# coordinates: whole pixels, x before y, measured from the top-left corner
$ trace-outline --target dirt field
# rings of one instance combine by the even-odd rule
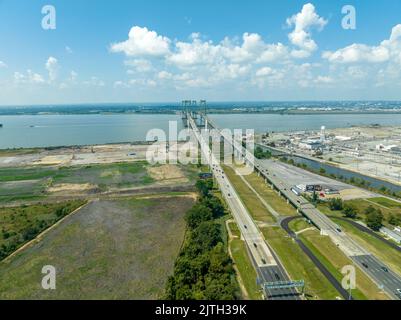
[[[168,275],[172,272],[175,259],[179,252],[184,236],[185,229],[184,214],[194,203],[193,197],[172,197],[156,199],[128,199],[116,201],[96,201],[87,206],[49,232],[43,240],[15,256],[8,261],[0,263],[0,299],[156,299],[162,296]],[[41,268],[46,265],[53,265],[57,271],[57,290],[48,291],[41,289]]]
[[[59,184],[48,188],[47,191],[51,193],[62,193],[67,192],[71,194],[72,193],[88,192],[94,190],[96,190],[97,186],[92,184]]]
[[[160,181],[160,182],[165,184],[176,183],[187,183],[189,182],[188,178],[184,175],[183,171],[177,166],[173,165],[164,165],[160,166],[156,166],[148,167],[147,169],[150,176],[152,178],[156,181]]]

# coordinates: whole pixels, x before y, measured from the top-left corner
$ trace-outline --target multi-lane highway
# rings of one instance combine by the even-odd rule
[[[292,187],[278,171],[274,171],[261,161],[255,158],[253,153],[243,147],[242,143],[234,140],[225,132],[218,129],[210,119],[203,115],[207,120],[209,126],[220,132],[220,134],[226,142],[230,143],[235,151],[242,156],[245,162],[250,165],[274,188],[291,203],[296,207],[298,211],[306,217],[320,230],[323,235],[329,236],[334,243],[366,274],[384,291],[393,299],[401,299],[398,290],[401,290],[401,277],[395,273],[387,266],[357,243],[350,237],[335,223],[329,218],[317,209],[308,201],[302,196],[293,192]]]
[[[251,257],[259,277],[262,283],[268,283],[290,281],[284,269],[277,260],[270,248],[267,245],[263,236],[252,219],[249,213],[240,199],[221,166],[218,158],[212,152],[207,141],[203,137],[197,125],[191,115],[188,115],[188,124],[200,145],[203,156],[208,162],[212,170],[214,176],[229,207],[239,227],[242,236],[247,245]],[[298,299],[298,292],[293,288],[280,288],[270,290],[265,293],[267,299],[277,300],[284,299]]]

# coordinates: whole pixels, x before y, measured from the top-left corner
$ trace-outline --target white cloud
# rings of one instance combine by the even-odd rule
[[[105,86],[105,82],[97,77],[96,76],[92,76],[89,80],[84,81],[83,84],[90,86],[97,87],[103,87]]]
[[[258,70],[257,69],[256,76],[258,77],[262,77],[270,75],[273,73],[273,69],[269,67],[264,67],[262,68]]]
[[[217,59],[221,59],[221,49],[219,45],[215,45],[210,41],[205,42],[200,39],[198,34],[191,34],[192,42],[178,42],[175,44],[176,50],[174,53],[167,57],[167,61],[172,64],[178,67],[183,68],[189,67],[197,65],[205,65],[214,63]]]
[[[65,49],[68,54],[72,54],[73,52],[73,50],[68,46],[66,46]]]
[[[158,78],[164,80],[168,80],[173,78],[173,75],[170,73],[166,71],[162,71],[158,73]]]
[[[7,64],[2,61],[0,61],[0,68],[7,68]]]
[[[49,79],[51,83],[52,82],[56,80],[58,73],[59,66],[58,65],[58,60],[55,58],[51,56],[52,57],[49,57],[45,65],[49,75]]]
[[[33,72],[32,70],[28,69],[25,74],[18,72],[14,72],[14,83],[17,84],[41,84],[45,82],[44,78],[39,74]]]
[[[122,52],[129,56],[163,56],[169,53],[170,50],[169,47],[171,41],[166,37],[158,35],[155,31],[151,31],[144,27],[135,26],[131,28],[128,36],[128,40],[123,42],[117,43],[111,45],[111,52]]]
[[[342,63],[354,63],[367,62],[371,63],[382,62],[388,61],[390,57],[390,53],[388,48],[382,46],[372,47],[362,44],[354,44],[334,52],[324,52],[322,56],[331,62]]]
[[[126,83],[122,81],[115,81],[113,86],[115,87],[113,88],[129,88],[129,85]]]
[[[126,66],[133,67],[136,72],[148,72],[153,70],[153,66],[151,62],[149,60],[143,59],[136,59],[132,60],[126,60],[124,63]]]
[[[385,74],[390,74],[392,83],[401,73],[401,25],[394,27],[390,38],[376,47],[360,44],[324,54],[321,61],[300,63],[298,58],[308,58],[318,49],[318,45],[312,38],[312,30],[321,30],[327,25],[327,21],[318,15],[314,6],[308,2],[300,12],[287,19],[287,24],[293,28],[288,35],[291,44],[286,45],[280,42],[268,43],[257,33],[244,32],[241,38],[225,38],[219,42],[212,41],[198,33],[192,33],[187,41],[171,40],[146,28],[133,27],[129,38],[126,42],[111,46],[113,52],[125,52],[130,58],[124,62],[127,68],[127,74],[134,78],[123,81],[116,81],[113,86],[144,89],[146,87],[157,87],[172,93],[174,89],[181,90],[206,89],[210,92],[220,92],[231,89],[244,92],[256,89],[264,90],[270,88],[296,91],[305,88],[327,88],[341,87],[345,90],[366,84],[373,86],[386,81]],[[337,63],[327,64],[327,59],[331,62],[360,61],[399,61],[398,66],[394,63],[392,67],[383,67],[379,70],[366,70],[366,66],[355,68]],[[139,28],[141,36],[133,32],[133,28]]]
[[[363,44],[357,44],[355,43],[351,45],[333,52],[327,51],[323,53],[322,57],[333,63],[343,63],[347,64],[356,63],[381,63],[389,61],[392,61],[396,63],[401,63],[401,23],[392,28],[390,39],[382,41],[378,46],[370,46]]]
[[[300,12],[287,19],[287,26],[294,26],[294,29],[288,36],[291,43],[300,49],[293,50],[292,53],[293,57],[298,58],[302,58],[309,57],[311,53],[315,51],[318,47],[315,41],[311,37],[311,28],[316,27],[319,31],[322,30],[327,23],[327,21],[316,13],[314,5],[310,3],[305,4]]]
[[[321,84],[329,84],[334,82],[334,79],[328,76],[317,76],[315,80],[314,78],[314,83]]]
[[[78,73],[72,70],[70,73],[69,79],[71,82],[75,82],[78,76]]]

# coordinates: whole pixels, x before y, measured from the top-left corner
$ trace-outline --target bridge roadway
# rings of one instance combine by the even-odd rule
[[[204,157],[208,162],[212,170],[213,174],[230,209],[237,223],[247,247],[249,253],[258,275],[261,282],[269,282],[290,281],[284,269],[277,260],[274,254],[267,245],[263,236],[255,224],[231,183],[220,165],[220,161],[212,152],[207,141],[205,141],[197,125],[189,114],[188,119],[189,126],[200,145]],[[292,288],[286,289],[273,289],[265,294],[269,300],[290,300],[299,299],[298,292]]]
[[[235,141],[223,131],[220,131],[210,118],[202,114],[206,118],[209,127],[219,131],[221,136],[232,145],[233,149],[242,156],[246,163],[253,164],[255,171],[259,173],[272,188],[276,188],[280,194],[286,198],[298,211],[308,219],[320,230],[323,235],[328,235],[340,250],[348,257],[373,281],[385,292],[393,299],[401,299],[401,295],[397,290],[401,290],[401,277],[393,271],[387,266],[357,243],[350,237],[335,223],[324,214],[317,209],[308,201],[304,197],[297,195],[291,190],[292,186],[287,183],[278,176],[279,172],[273,172],[268,168],[259,160],[254,157],[254,154],[244,148],[241,143]]]

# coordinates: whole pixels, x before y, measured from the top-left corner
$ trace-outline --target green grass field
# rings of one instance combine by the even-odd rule
[[[325,277],[317,268],[313,263],[303,252],[297,244],[290,238],[288,236],[285,231],[278,227],[262,228],[262,230],[264,235],[279,257],[285,268],[293,280],[305,280],[305,295],[308,300],[334,300],[339,294],[336,290]]]
[[[4,182],[0,182],[0,203],[7,203],[18,200],[35,200],[45,197],[46,189],[49,182],[45,179],[41,179],[37,180],[16,181]]]
[[[397,213],[401,213],[401,203],[392,200],[387,198],[381,197],[377,197],[379,198],[373,198],[367,199],[378,204],[382,206],[384,206],[390,209],[398,209]]]
[[[231,167],[224,166],[224,170],[228,177],[230,181],[233,185],[242,201],[252,216],[254,220],[262,222],[270,223],[275,222],[274,218],[268,210],[263,205],[259,199],[252,190],[250,190],[246,184],[242,180],[235,172]]]
[[[256,282],[256,272],[249,258],[244,240],[235,239],[230,242],[230,249],[234,260],[234,264],[238,270],[244,286],[249,296],[248,298],[252,300],[261,300],[262,296],[260,288]]]
[[[370,206],[375,207],[373,208],[378,209],[382,212],[384,219],[384,224],[388,226],[388,221],[391,214],[397,217],[401,220],[401,203],[382,197],[377,197],[379,198],[359,199],[349,200],[344,202],[344,203],[352,206],[357,209],[359,219],[366,219],[365,210]],[[327,204],[319,204],[317,208],[325,214],[339,217],[343,216],[342,211],[331,211]]]
[[[40,233],[68,214],[84,204],[86,201],[71,201],[67,202],[50,204],[41,204],[29,206],[10,207],[0,208],[0,261],[27,242],[33,239]]]
[[[345,231],[365,248],[372,253],[396,272],[401,275],[401,253],[373,236],[363,232],[359,230],[350,224],[342,220],[338,219],[333,220],[340,225]]]
[[[308,223],[305,219],[298,219],[291,221],[289,224],[290,228],[295,232],[297,232],[308,228],[313,227],[313,225]]]
[[[286,216],[293,216],[298,215],[295,208],[289,204],[281,197],[277,193],[277,192],[271,189],[270,186],[267,186],[263,178],[259,177],[255,172],[251,174],[244,177],[248,182],[267,203],[275,210],[281,215]]]
[[[55,183],[87,183],[100,184],[117,185],[121,183],[131,183],[137,185],[151,183],[152,179],[147,174],[146,168],[149,163],[141,161],[141,162],[106,164],[101,164],[81,166],[64,167],[48,166],[25,167],[17,168],[0,168],[0,182],[20,181],[44,179],[51,179]]]
[[[41,241],[26,249],[7,260],[0,263],[0,299],[157,299],[163,295],[168,277],[172,273],[175,259],[179,252],[184,238],[185,229],[184,214],[195,203],[192,197],[158,197],[150,199],[134,198],[110,201],[102,200],[91,203],[56,227],[49,231]],[[53,265],[57,271],[57,290],[48,291],[41,289],[41,268],[46,265]]]
[[[241,234],[238,226],[237,223],[233,222],[229,222],[228,224],[231,232],[233,236],[238,237],[236,238],[240,238],[241,236]]]
[[[343,277],[341,270],[344,266],[353,265],[352,261],[345,256],[334,244],[329,237],[321,236],[318,231],[314,231],[310,230],[305,232],[300,235],[300,238],[319,259],[338,281],[341,283]],[[379,291],[378,287],[358,268],[356,266],[356,283],[357,289],[353,290],[352,294],[355,299],[362,300],[368,299],[371,300],[379,300],[388,299],[388,297]]]
[[[149,166],[148,162],[140,161],[141,162],[121,163],[66,167],[44,166],[13,168],[0,168],[0,203],[7,203],[17,201],[39,200],[45,198],[49,195],[48,188],[54,186],[65,184],[79,185],[82,184],[91,184],[94,190],[103,191],[115,190],[122,188],[134,188],[138,187],[149,186],[158,182],[151,177],[147,169]],[[191,165],[189,166],[178,166],[184,176],[191,182],[196,181],[199,170],[196,166]]]

